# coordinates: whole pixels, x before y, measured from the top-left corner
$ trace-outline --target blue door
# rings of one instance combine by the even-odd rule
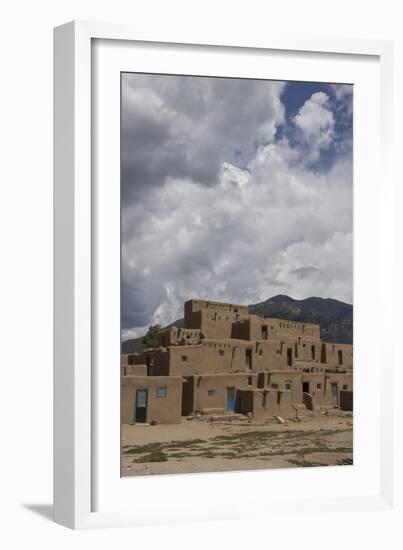
[[[134,419],[135,423],[147,423],[147,416],[148,394],[148,389],[137,389],[136,393],[135,412],[135,417]]]
[[[227,388],[227,407],[226,405],[227,412],[234,412],[235,404],[235,388]]]

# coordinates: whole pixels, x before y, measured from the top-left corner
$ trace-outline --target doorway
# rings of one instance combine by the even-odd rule
[[[331,383],[331,404],[333,407],[337,407],[338,405],[338,387],[337,383]]]
[[[228,387],[226,391],[227,395],[226,396],[226,408],[227,412],[234,412],[235,406],[235,388],[233,387]]]
[[[135,417],[134,419],[135,423],[147,423],[147,417],[148,395],[148,389],[137,389],[136,392],[135,413]]]
[[[327,361],[326,344],[323,343],[321,346],[321,363],[326,363]]]
[[[309,395],[309,382],[303,382],[302,387],[303,394],[304,393],[308,393]]]
[[[245,355],[246,367],[247,369],[251,369],[252,367],[252,350],[250,349],[246,349],[245,351]]]

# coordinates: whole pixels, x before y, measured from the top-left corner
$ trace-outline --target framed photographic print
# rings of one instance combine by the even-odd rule
[[[207,33],[202,44],[186,36],[150,37],[122,25],[71,23],[55,29],[55,520],[74,528],[258,516],[286,508],[296,514],[302,502],[315,513],[325,502],[328,510],[342,506],[363,510],[386,508],[392,499],[392,430],[386,420],[394,411],[388,388],[392,376],[393,354],[387,343],[388,330],[383,318],[389,274],[385,268],[393,236],[388,222],[391,118],[391,46],[388,42],[277,36],[223,42]]]

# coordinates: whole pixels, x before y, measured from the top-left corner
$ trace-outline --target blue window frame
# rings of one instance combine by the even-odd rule
[[[166,398],[167,396],[167,386],[157,386],[156,393],[156,397],[159,398]]]

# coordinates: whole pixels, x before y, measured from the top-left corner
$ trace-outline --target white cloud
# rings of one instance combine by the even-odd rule
[[[146,307],[142,314],[151,323],[167,324],[182,316],[183,302],[192,296],[246,303],[258,302],[278,293],[288,293],[297,298],[318,295],[351,301],[351,209],[350,164],[339,163],[328,175],[316,174],[295,163],[299,155],[284,141],[259,148],[245,171],[224,162],[216,186],[208,187],[187,179],[169,178],[162,187],[148,194],[143,203],[133,204],[125,214],[126,240],[123,250],[123,268],[127,299],[131,305],[138,301],[139,294]],[[133,331],[124,333],[125,337],[133,335]],[[307,267],[313,270],[307,278]]]
[[[301,141],[308,147],[307,156],[307,162],[316,162],[319,158],[321,149],[328,149],[332,141],[334,130],[334,118],[333,113],[329,107],[329,96],[323,92],[316,92],[304,104],[294,118],[295,124],[300,131]]]
[[[335,115],[350,100],[345,89],[331,88],[332,102],[324,92],[314,93],[300,109],[292,122],[298,133],[296,144],[278,136],[278,130],[285,122],[285,108],[280,99],[285,83],[274,82],[139,75],[128,75],[123,88],[123,206],[122,216],[123,338],[140,336],[151,323],[167,324],[182,316],[183,302],[193,296],[247,304],[262,301],[273,295],[283,293],[299,298],[316,295],[352,301],[352,180],[351,141],[342,155],[340,147],[331,169],[320,171],[313,168],[322,151],[334,146]]]

